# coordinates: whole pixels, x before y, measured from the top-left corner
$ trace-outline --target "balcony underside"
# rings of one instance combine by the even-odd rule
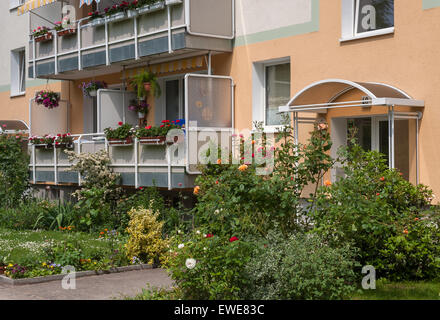
[[[170,61],[184,57],[199,56],[208,52],[231,52],[232,49],[230,40],[212,38],[208,39],[196,36],[189,35],[184,32],[173,34],[172,39],[172,53],[169,53],[168,44],[168,36],[161,37],[149,40],[139,41],[138,45],[139,59],[135,58],[135,43],[121,44],[117,46],[109,48],[109,66],[106,62],[106,49],[102,48],[86,51],[81,53],[81,64],[82,70],[78,70],[79,64],[78,53],[74,53],[58,58],[57,67],[57,75],[55,72],[55,58],[39,60],[36,64],[35,78],[45,78],[67,80],[72,80],[114,73],[121,72],[124,67],[131,68],[130,67],[147,63],[152,64],[158,61]],[[30,78],[34,76],[33,64],[31,64],[28,69]]]

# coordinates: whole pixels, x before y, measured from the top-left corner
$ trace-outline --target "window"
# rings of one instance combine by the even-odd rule
[[[341,41],[361,38],[378,35],[390,33],[394,32],[394,0],[342,0],[342,36]]]
[[[26,78],[25,73],[26,69],[25,50],[24,48],[11,51],[11,88],[10,92],[11,96],[20,95],[25,94],[25,82]]]
[[[268,126],[280,125],[282,119],[280,114],[278,114],[278,107],[287,104],[290,99],[290,63],[283,64],[265,66],[265,125]]]
[[[283,58],[267,61],[253,63],[253,81],[252,112],[252,122],[262,122],[267,130],[274,130],[277,126],[281,125],[281,116],[278,112],[280,106],[287,104],[291,97],[290,85],[291,73],[290,68],[291,66],[289,58]]]

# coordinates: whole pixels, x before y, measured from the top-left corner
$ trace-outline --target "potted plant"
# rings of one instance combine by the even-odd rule
[[[138,12],[139,10],[139,14],[141,14],[158,11],[164,9],[165,7],[164,1],[162,0],[156,1],[158,0],[145,0],[147,1],[142,1],[142,3],[139,7]]]
[[[138,98],[145,100],[149,93],[150,93],[157,97],[161,96],[161,91],[156,75],[147,71],[141,73],[134,76],[130,83],[131,85],[137,93]]]
[[[35,42],[42,42],[51,40],[53,35],[52,32],[50,32],[48,28],[44,26],[40,27],[39,27],[33,30],[32,36],[34,37]]]
[[[129,105],[128,108],[130,111],[136,112],[138,113],[138,117],[141,119],[145,118],[149,111],[149,104],[144,100],[136,101],[138,100],[132,100]]]
[[[92,26],[97,26],[101,25],[105,23],[105,21],[102,14],[101,14],[97,11],[93,11],[95,12],[90,12],[88,15],[91,27]]]
[[[92,81],[88,82],[84,82],[79,86],[83,91],[83,95],[89,97],[96,97],[97,95],[97,90],[105,88],[107,88],[107,86],[106,82],[102,81]]]
[[[128,146],[133,144],[133,140],[132,139],[135,129],[129,124],[124,124],[121,122],[118,123],[119,127],[118,126],[116,129],[110,128],[103,129],[109,144],[111,145],[124,146]]]
[[[44,90],[36,92],[35,98],[35,102],[39,105],[44,105],[47,109],[52,109],[59,106],[60,96],[58,93],[48,90]]]
[[[57,134],[57,138],[55,140],[55,148],[73,149],[74,147],[73,142],[73,138],[70,133],[67,133],[63,134]]]
[[[173,129],[182,129],[182,125],[175,121],[163,120],[161,126],[155,127],[149,126],[142,128],[137,129],[135,135],[139,140],[140,144],[152,145],[165,144],[168,132]],[[178,142],[177,141],[178,136],[174,137],[174,142]]]
[[[35,145],[35,148],[42,149],[52,149],[56,137],[51,135],[44,135],[43,137],[37,136],[33,136],[29,138],[29,142],[33,145]]]
[[[76,34],[76,28],[72,25],[71,24],[70,19],[65,20],[65,24],[63,21],[59,21],[55,22],[55,30],[57,31],[57,35],[60,36],[66,36]],[[64,28],[63,24],[69,26],[71,26],[71,28]]]

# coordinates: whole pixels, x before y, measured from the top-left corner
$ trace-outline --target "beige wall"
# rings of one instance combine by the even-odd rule
[[[438,165],[440,154],[438,143],[440,139],[440,127],[438,123],[440,116],[440,109],[436,106],[440,98],[440,65],[439,60],[440,44],[437,40],[440,33],[440,8],[422,10],[422,0],[395,1],[395,30],[393,34],[340,43],[341,31],[341,1],[337,0],[320,1],[319,31],[236,47],[230,57],[221,57],[226,66],[218,70],[230,73],[236,83],[236,124],[238,128],[250,128],[252,124],[252,63],[282,57],[291,57],[291,89],[292,95],[311,83],[322,79],[337,78],[359,81],[383,82],[400,88],[416,99],[424,100],[426,105],[420,131],[420,181],[431,186],[436,194],[440,194],[440,169]]]

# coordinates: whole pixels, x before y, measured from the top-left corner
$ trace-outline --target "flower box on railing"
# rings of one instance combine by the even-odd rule
[[[127,17],[130,18],[136,17],[140,14],[139,13],[136,9],[129,9],[131,10],[127,10]]]
[[[109,145],[116,146],[129,146],[133,145],[133,141],[132,137],[129,137],[125,139],[108,139],[108,141]]]
[[[52,150],[53,148],[53,144],[35,144],[35,148],[38,149]]]
[[[139,15],[140,14],[149,13],[161,10],[165,8],[165,3],[161,1],[150,5],[146,5],[142,7],[138,8]]]
[[[109,22],[114,22],[125,19],[126,17],[125,12],[119,12],[117,13],[116,13],[106,17],[106,20]]]
[[[145,145],[164,145],[166,141],[166,136],[160,136],[156,137],[140,137],[139,140],[140,144]]]
[[[183,0],[165,0],[165,4],[168,6],[175,5],[183,3]]]
[[[90,26],[94,27],[102,25],[105,23],[105,19],[103,18],[96,18],[90,21]]]
[[[159,136],[155,137],[140,137],[139,139],[139,143],[143,145],[157,145],[172,144],[178,141],[179,137],[177,136],[176,136],[172,139],[175,141],[167,141],[167,137],[165,136]]]
[[[58,31],[57,34],[59,36],[65,36],[72,35],[76,34],[77,30],[75,29],[63,29],[65,30]]]
[[[72,150],[74,149],[74,147],[73,143],[55,143],[55,148],[61,149],[65,149]]]
[[[35,40],[35,42],[44,42],[52,40],[53,36],[52,32],[49,32],[43,35],[39,36],[38,36],[34,38]]]

